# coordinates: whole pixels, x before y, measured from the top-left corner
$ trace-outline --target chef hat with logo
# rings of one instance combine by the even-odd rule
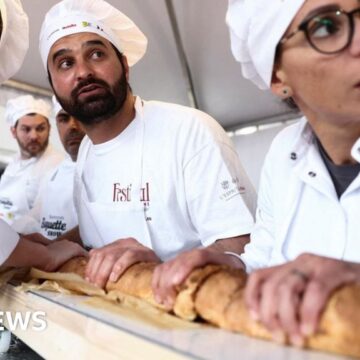
[[[12,99],[8,100],[7,105],[6,103],[5,118],[10,126],[15,126],[17,121],[24,116],[28,114],[35,113],[43,116],[49,120],[51,113],[51,106],[45,101],[41,99],[36,99],[30,95],[25,95]]]
[[[2,31],[0,41],[0,83],[1,83],[8,79],[16,73],[21,66],[27,51],[29,44],[29,33],[28,18],[23,9],[19,0],[0,0],[0,6],[2,25]]]
[[[52,96],[53,113],[55,117],[56,117],[58,113],[62,110],[62,106],[60,104],[57,100],[55,95]]]
[[[40,52],[44,66],[47,68],[47,59],[51,48],[58,39],[72,34],[86,32],[94,33],[99,35],[111,42],[117,49],[127,57],[129,66],[132,66],[142,58],[146,51],[147,45],[147,39],[134,22],[117,9],[103,0],[63,0],[51,8],[47,13],[40,32]]]
[[[253,82],[261,89],[268,89],[271,84],[272,75],[277,45],[281,39],[294,18],[306,0],[229,0],[229,5],[226,17],[226,21],[229,26],[232,52],[237,61],[241,63],[243,76]]]

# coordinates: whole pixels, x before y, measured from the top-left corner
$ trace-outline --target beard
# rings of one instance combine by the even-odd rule
[[[124,71],[121,76],[112,87],[105,81],[91,77],[85,80],[81,81],[71,93],[70,99],[61,98],[55,93],[57,99],[62,107],[65,111],[79,120],[83,124],[88,125],[97,124],[110,118],[120,111],[126,100],[128,91],[128,85],[125,73]],[[79,96],[81,91],[84,87],[91,85],[98,85],[104,90],[103,94],[99,94],[87,97],[83,100],[80,100]]]
[[[43,143],[36,141],[32,141],[27,143],[23,142],[18,138],[17,139],[17,140],[20,150],[22,154],[26,155],[27,158],[30,158],[38,156],[44,152],[48,145],[49,139],[47,138]]]
[[[79,148],[82,140],[85,135],[85,132],[79,130],[73,129],[71,129],[64,137],[63,141],[62,139],[63,145],[67,153],[69,154],[73,161],[77,161],[76,160],[78,153]]]

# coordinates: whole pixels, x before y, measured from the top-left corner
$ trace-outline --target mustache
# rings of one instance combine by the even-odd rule
[[[27,143],[27,146],[37,145],[41,145],[41,143],[40,142],[35,140],[36,141],[29,141],[31,142]]]
[[[68,131],[70,132],[66,134],[65,138],[65,142],[77,141],[81,141],[85,135],[85,133],[77,130],[72,129],[74,130]]]
[[[104,81],[99,79],[94,78],[90,78],[88,79],[80,80],[76,87],[72,90],[71,95],[74,99],[77,96],[82,89],[82,88],[86,86],[95,84],[103,87],[107,89],[109,89],[109,85]]]

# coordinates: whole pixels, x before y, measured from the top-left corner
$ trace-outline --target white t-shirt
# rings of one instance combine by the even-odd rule
[[[129,126],[117,137],[103,144],[95,145],[86,137],[81,146],[79,154],[87,152],[83,173],[79,175],[84,181],[89,201],[107,204],[113,204],[123,201],[142,201],[147,208],[146,219],[154,250],[165,259],[176,255],[182,251],[203,245],[207,246],[219,239],[248,234],[252,230],[253,222],[251,213],[255,209],[256,196],[252,186],[241,165],[235,149],[229,138],[217,122],[205,113],[177,105],[152,101],[143,103],[143,119],[145,123],[143,150],[143,161],[140,199],[135,198],[130,169],[136,160],[131,156],[136,152],[134,139],[137,128],[141,126],[138,113]],[[75,188],[75,203],[79,212],[80,190]],[[82,239],[85,243],[91,246],[91,239]],[[142,106],[139,97],[136,106]],[[80,223],[80,234],[82,226],[87,226]],[[109,218],[109,222],[118,220]]]
[[[26,234],[37,232],[49,239],[53,240],[75,227],[78,223],[76,211],[74,205],[73,196],[75,163],[68,157],[54,170],[49,172],[43,182],[33,208],[24,216],[13,223],[12,227],[19,233]]]
[[[19,236],[7,223],[2,220],[0,220],[0,265],[2,265],[8,258],[14,250],[17,245],[19,240]]]

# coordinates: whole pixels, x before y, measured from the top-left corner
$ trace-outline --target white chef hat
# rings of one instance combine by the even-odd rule
[[[22,117],[26,115],[31,113],[35,113],[43,116],[49,119],[51,114],[51,106],[45,101],[41,99],[36,99],[30,95],[25,95],[12,99],[8,100],[6,105],[5,116],[6,121],[12,126],[15,126],[16,122]]]
[[[95,33],[107,39],[121,52],[127,57],[129,66],[133,65],[142,58],[146,51],[147,45],[147,39],[137,26],[130,19],[117,9],[103,0],[63,0],[51,8],[47,13],[40,32],[40,51],[43,63],[46,69],[48,55],[52,46],[58,39],[75,33],[88,32]]]
[[[55,117],[56,117],[58,113],[62,110],[62,106],[60,104],[57,100],[55,95],[52,96],[53,113]]]
[[[29,33],[28,18],[22,8],[21,2],[18,0],[0,0],[0,7],[2,23],[3,27],[0,42],[0,84],[15,74],[21,66],[27,51],[29,44]]]
[[[271,83],[276,47],[293,19],[303,4],[307,0],[229,0],[229,5],[226,17],[226,21],[230,29],[231,47],[233,54],[237,61],[241,63],[243,76],[253,82],[261,89],[268,89]]]

